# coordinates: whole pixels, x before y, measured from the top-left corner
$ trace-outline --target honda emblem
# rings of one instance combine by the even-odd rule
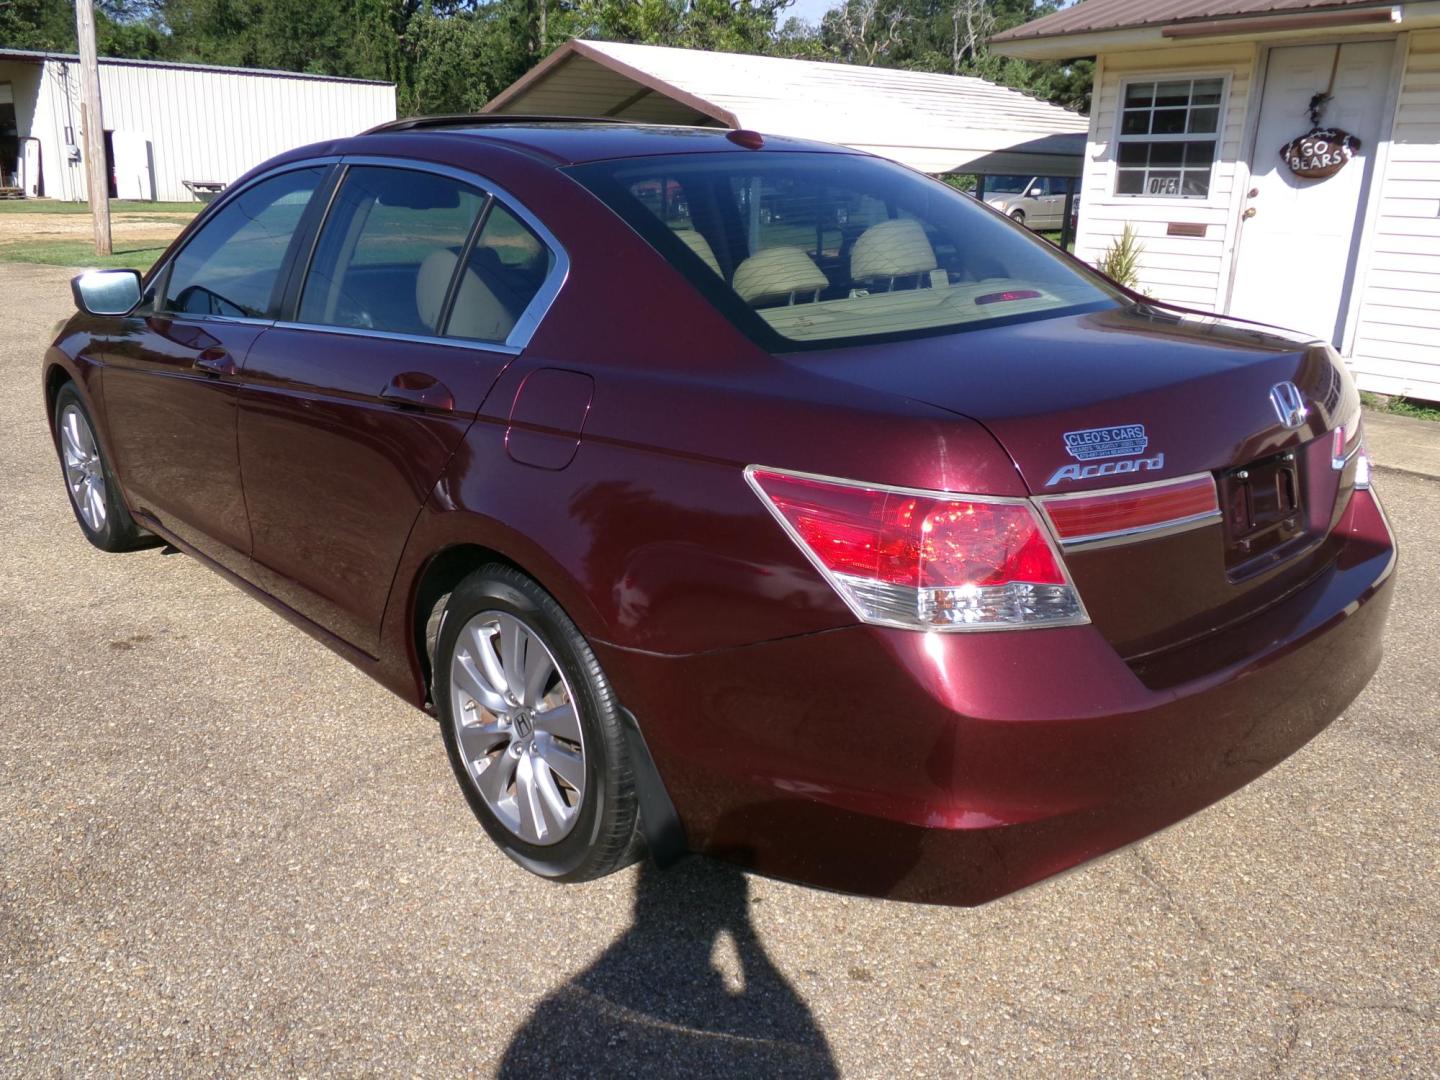
[[[1274,385],[1270,392],[1270,399],[1280,421],[1287,428],[1294,429],[1302,426],[1308,413],[1308,409],[1298,388],[1292,382],[1286,381]]]

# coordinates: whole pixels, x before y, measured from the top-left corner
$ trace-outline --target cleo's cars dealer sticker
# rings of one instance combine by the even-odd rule
[[[1083,461],[1139,455],[1147,449],[1148,441],[1144,425],[1130,424],[1067,432],[1063,437],[1067,451],[1074,458]]]

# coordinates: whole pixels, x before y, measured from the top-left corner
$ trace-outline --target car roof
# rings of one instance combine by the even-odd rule
[[[729,138],[734,132],[725,128],[643,124],[582,118],[506,116],[498,113],[467,116],[420,117],[381,125],[356,139],[404,134],[405,138],[426,141],[459,136],[506,146],[545,159],[558,166],[576,165],[594,161],[685,153],[733,152],[751,149]],[[853,154],[858,152],[832,144],[767,134],[759,151],[778,150],[797,152]]]

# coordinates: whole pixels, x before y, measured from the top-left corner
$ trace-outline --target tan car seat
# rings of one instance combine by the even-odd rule
[[[818,299],[820,291],[828,287],[829,281],[825,274],[803,250],[797,247],[777,247],[760,251],[745,260],[736,268],[731,284],[738,295],[752,306],[782,300],[793,303],[798,296],[807,295],[812,299]]]

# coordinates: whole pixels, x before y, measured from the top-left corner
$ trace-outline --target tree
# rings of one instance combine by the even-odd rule
[[[903,44],[914,20],[913,12],[906,9],[905,0],[846,0],[842,5],[831,9],[822,20],[822,39],[827,41],[838,56],[849,62],[872,66]]]
[[[964,62],[974,63],[985,48],[988,37],[995,31],[996,17],[990,5],[984,0],[955,0],[951,12],[951,74],[960,74]]]
[[[767,51],[775,34],[777,18],[794,0],[580,0],[570,25],[573,35],[605,40],[751,53]]]
[[[0,0],[0,45],[12,48],[73,53],[77,50],[74,6],[66,0]],[[160,30],[150,19],[152,12],[148,6],[133,0],[100,0],[96,5],[95,17],[97,48],[101,56],[122,55],[145,59],[161,56],[166,45]]]
[[[75,51],[75,29],[73,8],[63,0],[4,0],[0,5],[0,43],[8,47],[41,51],[56,50]]]

